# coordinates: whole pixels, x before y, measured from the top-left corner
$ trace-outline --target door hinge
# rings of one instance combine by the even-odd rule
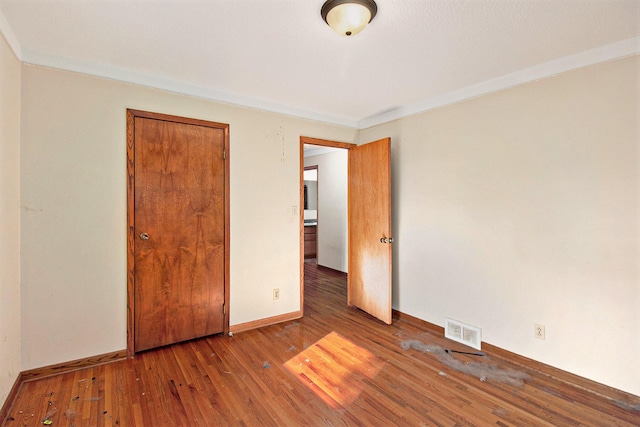
[[[226,306],[224,303],[222,307],[223,309],[223,315],[226,315]]]
[[[223,160],[226,160],[226,149],[224,149],[223,152]]]

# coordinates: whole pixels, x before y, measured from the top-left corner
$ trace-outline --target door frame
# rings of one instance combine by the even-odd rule
[[[223,333],[228,335],[229,329],[230,251],[230,190],[229,181],[230,157],[229,128],[228,124],[164,114],[131,109],[127,109],[126,113],[127,147],[127,277],[127,357],[132,358],[135,354],[134,340],[135,336],[135,246],[135,154],[134,128],[135,118],[145,118],[220,129],[224,131],[224,210],[224,294],[223,317]]]
[[[300,233],[299,237],[300,243],[300,310],[301,316],[304,316],[304,208],[304,194],[303,190],[304,182],[304,145],[309,144],[328,147],[339,148],[349,150],[357,146],[357,144],[334,141],[304,136],[300,136],[300,172],[299,170],[300,205],[301,209],[299,209]],[[347,181],[349,178],[348,173],[347,175]]]

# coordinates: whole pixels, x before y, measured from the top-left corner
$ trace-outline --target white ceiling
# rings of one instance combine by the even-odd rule
[[[319,17],[323,0],[0,0],[0,29],[22,61],[128,81],[222,101],[361,128],[423,110],[597,62],[640,53],[640,0],[377,0],[379,14],[363,32],[351,38],[337,36]]]

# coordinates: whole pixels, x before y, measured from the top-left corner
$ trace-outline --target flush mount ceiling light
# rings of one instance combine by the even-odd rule
[[[356,34],[363,30],[369,22],[371,22],[375,16],[377,11],[377,4],[372,0],[327,0],[322,7],[321,11],[321,15],[325,22],[337,33],[343,36],[351,36]]]

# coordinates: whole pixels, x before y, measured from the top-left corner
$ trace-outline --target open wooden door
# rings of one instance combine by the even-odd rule
[[[349,180],[348,203],[349,242],[348,269],[348,304],[357,307],[388,324],[392,324],[392,250],[391,227],[391,171],[390,138],[387,138],[352,148],[349,152]]]

